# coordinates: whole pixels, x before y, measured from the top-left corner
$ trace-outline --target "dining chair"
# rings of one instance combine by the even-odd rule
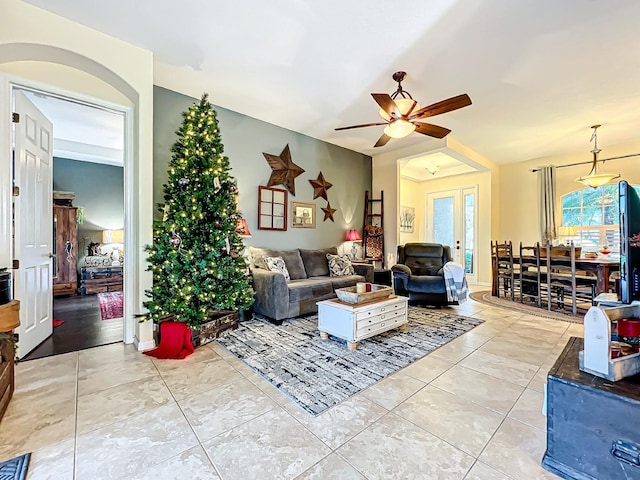
[[[505,298],[509,297],[512,301],[515,300],[515,273],[512,241],[500,243],[496,240],[495,245],[492,241],[492,255],[494,256],[496,264],[495,268],[497,279],[497,296],[499,297],[501,288]]]
[[[558,256],[553,254],[551,247],[546,246],[546,259],[548,291],[549,295],[548,304],[549,309],[565,310],[570,307],[572,314],[577,314],[579,303],[581,309],[586,309],[593,304],[596,294],[597,279],[595,277],[578,274],[576,267],[576,247],[572,244],[569,251],[569,255]]]
[[[532,246],[524,246],[520,241],[519,256],[519,299],[521,304],[527,301],[534,301],[540,309],[542,306],[543,293],[547,292],[546,271],[543,276],[541,257],[541,250],[539,242]]]

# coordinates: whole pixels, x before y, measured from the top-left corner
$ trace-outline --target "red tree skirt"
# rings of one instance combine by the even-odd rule
[[[146,354],[161,359],[183,359],[193,353],[194,347],[191,341],[191,332],[187,324],[180,322],[171,322],[167,321],[160,324],[160,345],[156,348],[152,350],[143,352]]]

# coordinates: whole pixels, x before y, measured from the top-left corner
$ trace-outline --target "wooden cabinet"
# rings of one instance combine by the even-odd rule
[[[76,294],[77,288],[77,213],[77,207],[71,207],[54,205],[53,210],[53,243],[55,246],[55,250],[53,258],[53,295],[72,295]]]

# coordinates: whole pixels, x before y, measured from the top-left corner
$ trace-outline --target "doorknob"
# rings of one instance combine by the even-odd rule
[[[49,258],[53,258],[56,256],[50,252],[48,255]]]

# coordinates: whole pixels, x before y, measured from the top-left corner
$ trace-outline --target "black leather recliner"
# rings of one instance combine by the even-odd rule
[[[451,247],[433,243],[409,243],[398,246],[398,263],[392,267],[393,281],[396,295],[408,296],[411,303],[435,306],[444,306],[449,305],[444,278],[443,267],[447,262],[451,261]]]

